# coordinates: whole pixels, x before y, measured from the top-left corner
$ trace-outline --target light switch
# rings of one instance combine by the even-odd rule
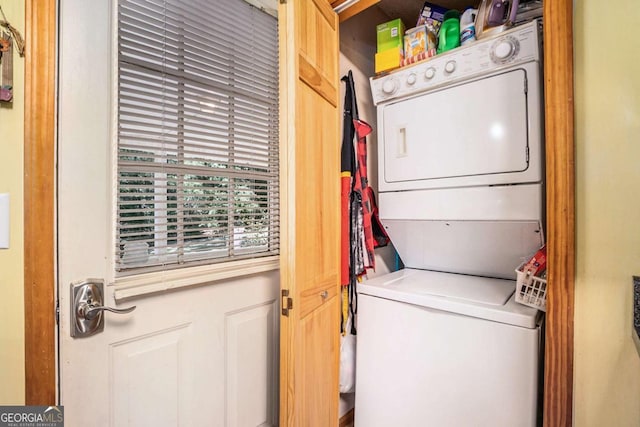
[[[0,249],[9,249],[9,229],[10,231],[9,223],[10,225],[9,216],[9,194],[5,193],[0,194]]]

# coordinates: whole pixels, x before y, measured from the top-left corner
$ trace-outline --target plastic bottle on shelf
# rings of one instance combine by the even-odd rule
[[[439,32],[439,40],[437,50],[438,54],[452,49],[460,45],[460,13],[456,10],[451,9],[445,13],[443,22]]]
[[[460,44],[463,46],[472,42],[476,40],[475,22],[478,10],[473,8],[469,7],[463,13],[460,19]]]

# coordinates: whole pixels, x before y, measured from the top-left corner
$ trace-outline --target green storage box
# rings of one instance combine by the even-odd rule
[[[405,28],[402,20],[400,18],[378,25],[377,26],[377,51],[378,53],[393,49],[403,49],[403,40]]]

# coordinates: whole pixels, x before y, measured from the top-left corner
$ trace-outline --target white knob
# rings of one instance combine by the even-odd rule
[[[407,83],[408,85],[412,85],[416,83],[416,75],[413,73],[411,73],[407,78]]]
[[[396,81],[392,79],[387,79],[383,84],[382,88],[383,92],[387,94],[391,94],[396,91],[397,87]]]
[[[495,47],[494,53],[495,55],[498,59],[505,59],[509,57],[514,51],[514,45],[509,41],[505,40],[501,42]]]
[[[429,67],[425,72],[425,78],[430,80],[431,79],[435,76],[436,71],[434,67]]]
[[[451,73],[455,70],[456,66],[456,65],[455,61],[448,61],[445,65],[445,70],[447,73]]]

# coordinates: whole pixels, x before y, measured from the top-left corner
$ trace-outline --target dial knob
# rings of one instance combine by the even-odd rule
[[[407,78],[407,83],[408,85],[412,85],[416,83],[416,77],[415,73],[411,73]]]
[[[452,60],[453,61],[448,61],[445,65],[445,71],[448,73],[452,73],[456,68],[456,62]]]
[[[382,91],[386,94],[390,94],[394,93],[397,89],[397,84],[395,80],[396,79],[388,79],[383,83],[382,87]]]
[[[514,47],[512,43],[506,40],[501,42],[496,46],[496,47],[494,51],[496,58],[503,60],[507,58],[512,55],[514,51]]]
[[[519,44],[518,40],[512,37],[505,37],[501,39],[496,41],[492,47],[490,55],[494,63],[500,64],[505,63],[509,61],[517,55],[519,51]]]
[[[434,67],[429,67],[425,72],[425,78],[429,80],[433,78],[435,75],[436,71]]]

